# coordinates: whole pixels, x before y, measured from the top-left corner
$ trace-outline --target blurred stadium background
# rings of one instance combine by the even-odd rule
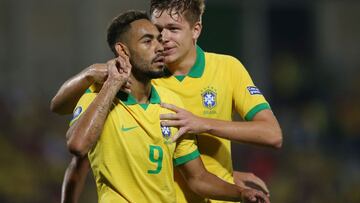
[[[310,1],[288,0],[208,0],[203,22],[204,27],[199,44],[204,50],[234,55],[242,61],[270,103],[281,124],[284,135],[283,148],[278,151],[239,144],[233,144],[234,169],[252,171],[266,181],[271,191],[272,203],[360,203],[360,22],[360,0],[316,0]],[[61,184],[65,169],[71,158],[65,147],[65,134],[70,116],[59,117],[48,110],[50,100],[62,83],[68,78],[90,64],[105,61],[112,57],[105,41],[105,32],[108,22],[117,14],[128,9],[138,9],[147,10],[149,2],[144,0],[121,1],[111,0],[0,0],[0,164],[0,203],[40,203],[59,202]],[[80,202],[97,202],[96,192],[93,181],[90,177]]]

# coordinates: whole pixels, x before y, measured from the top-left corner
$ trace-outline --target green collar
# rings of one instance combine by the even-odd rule
[[[133,95],[125,93],[126,92],[119,91],[116,96],[119,99],[126,105],[133,105],[138,104],[136,100]],[[160,104],[161,101],[159,96],[154,86],[151,86],[150,99],[150,103],[153,104]],[[146,110],[148,104],[140,104],[140,106]]]
[[[191,68],[187,76],[194,78],[200,78],[202,75],[204,71],[205,65],[205,54],[203,50],[197,45],[196,48],[196,59],[195,63]],[[181,81],[186,77],[183,75],[178,75],[180,76],[174,76],[180,81]]]
[[[196,51],[197,55],[195,63],[188,74],[188,76],[195,78],[200,78],[202,75],[204,71],[205,63],[205,54],[203,50],[198,46],[196,46]]]

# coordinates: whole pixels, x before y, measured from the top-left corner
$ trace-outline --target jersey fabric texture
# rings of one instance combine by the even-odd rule
[[[183,164],[200,156],[194,141],[190,136],[175,143],[170,142],[170,137],[177,132],[177,128],[161,127],[159,115],[163,113],[170,113],[170,111],[160,107],[160,102],[172,103],[178,105],[183,106],[183,104],[177,95],[165,88],[161,87],[152,86],[150,100],[150,104],[138,104],[132,95],[119,92],[116,97],[104,125],[103,131],[97,142],[89,152],[88,155],[93,173],[95,177],[99,201],[101,203],[142,202],[176,202],[176,196],[174,184],[173,166]],[[72,124],[83,114],[98,94],[93,92],[94,88],[92,86],[82,97],[74,111],[74,115],[70,124]]]
[[[201,48],[197,46],[197,56],[196,61],[188,74],[184,76],[171,76],[164,78],[153,80],[154,84],[168,88],[181,97],[186,109],[198,116],[209,118],[231,121],[233,111],[236,110],[244,120],[249,121],[259,112],[270,107],[258,88],[253,84],[252,80],[244,66],[235,58],[231,56],[204,52]],[[209,134],[201,134],[196,136],[197,145],[202,159],[207,170],[228,182],[233,183],[232,171],[231,144],[229,140],[213,136]],[[174,174],[177,181],[178,202],[190,202],[192,203],[210,201],[199,197],[190,191],[179,176],[179,174]],[[222,202],[212,200],[210,202]]]

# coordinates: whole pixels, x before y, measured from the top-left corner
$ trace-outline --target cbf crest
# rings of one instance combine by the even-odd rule
[[[217,95],[216,91],[213,87],[210,87],[203,89],[201,94],[202,98],[202,102],[203,106],[210,110],[214,108],[217,104]]]
[[[165,139],[165,143],[169,143],[169,139],[171,136],[171,131],[170,127],[166,126],[161,126],[160,124],[162,134]]]

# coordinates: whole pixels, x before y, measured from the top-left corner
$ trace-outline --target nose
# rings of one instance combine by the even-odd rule
[[[164,28],[164,30],[163,28],[161,32],[162,38],[162,42],[165,43],[169,41],[169,30]]]
[[[160,52],[161,54],[164,50],[164,48],[162,43],[162,39],[158,39],[157,41],[156,39],[156,43],[155,52],[158,53]]]

